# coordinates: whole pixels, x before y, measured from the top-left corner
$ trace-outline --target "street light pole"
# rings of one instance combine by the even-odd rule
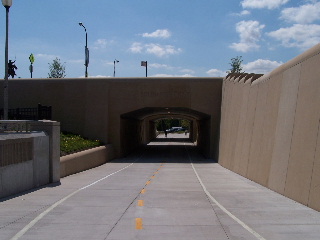
[[[114,72],[113,77],[115,77],[115,67],[116,63],[120,62],[116,59],[114,61]]]
[[[6,31],[5,50],[5,70],[4,89],[4,107],[3,105],[4,111],[4,120],[8,120],[8,46],[9,28],[9,10],[12,4],[12,0],[2,0],[2,3],[3,5],[6,9]]]
[[[88,41],[87,31],[85,27],[82,22],[79,22],[79,25],[83,27],[85,31],[86,35],[86,39],[85,52],[85,64],[84,64],[86,68],[85,69],[85,77],[88,77],[88,72],[87,68],[88,70],[89,60],[89,56]]]

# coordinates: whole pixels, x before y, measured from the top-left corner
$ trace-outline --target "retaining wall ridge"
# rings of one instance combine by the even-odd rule
[[[228,74],[223,80],[225,81],[229,81],[235,83],[243,83],[241,84],[248,83],[252,83],[256,80],[265,75],[261,74],[249,73],[230,73],[232,74]]]

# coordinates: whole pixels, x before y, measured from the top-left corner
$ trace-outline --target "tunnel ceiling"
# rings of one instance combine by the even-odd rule
[[[131,119],[142,120],[148,117],[156,116],[156,118],[160,119],[162,114],[164,118],[168,116],[176,115],[180,117],[185,116],[186,118],[190,118],[198,120],[202,120],[210,118],[210,115],[193,110],[188,108],[174,107],[156,107],[152,108],[150,107],[146,107],[148,108],[144,108],[140,109],[124,114],[121,115],[122,118],[127,119]]]

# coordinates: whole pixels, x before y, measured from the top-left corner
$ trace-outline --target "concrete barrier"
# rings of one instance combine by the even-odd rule
[[[93,168],[101,165],[109,161],[114,158],[114,153],[112,145],[105,145],[107,146],[102,146],[87,150],[61,157],[60,160],[60,178],[73,174]]]
[[[28,133],[17,133],[1,134],[0,137],[0,198],[6,197],[15,194],[34,188],[44,185],[49,183],[49,136],[42,132],[32,132]]]
[[[60,142],[60,122],[43,120],[39,121],[18,121],[12,120],[10,121],[0,121],[1,134],[0,135],[0,198],[5,197],[48,184],[48,183],[60,182],[60,160],[59,156]]]

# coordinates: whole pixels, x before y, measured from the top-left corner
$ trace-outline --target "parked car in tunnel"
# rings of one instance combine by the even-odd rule
[[[171,128],[166,130],[167,133],[171,133],[180,131],[184,131],[187,129],[183,127],[173,127]]]

